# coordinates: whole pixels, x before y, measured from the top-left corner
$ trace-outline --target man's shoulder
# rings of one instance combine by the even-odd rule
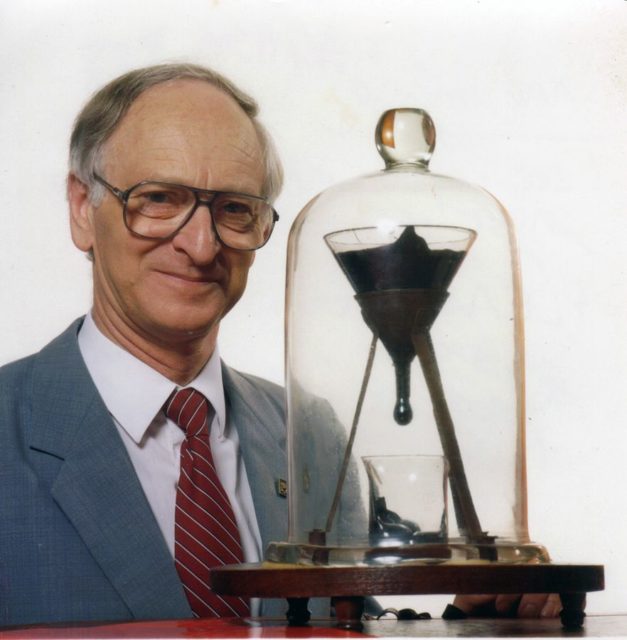
[[[12,400],[29,392],[34,369],[43,368],[44,373],[49,370],[50,375],[55,376],[63,369],[63,363],[73,358],[78,352],[76,336],[83,318],[79,318],[75,321],[64,331],[45,346],[39,351],[4,365],[0,367],[0,387],[2,391],[0,395],[3,400]]]
[[[34,362],[38,354],[35,353],[0,366],[0,384],[3,385],[11,384],[17,381],[22,380],[27,377],[32,368]]]
[[[42,416],[47,425],[49,405],[47,401],[62,379],[69,378],[71,383],[76,375],[74,363],[78,347],[72,348],[72,339],[76,343],[76,322],[71,327],[38,352],[6,364],[0,368],[0,439],[3,443],[0,452],[2,459],[1,465],[7,471],[7,461],[23,459],[28,448],[27,441],[32,435],[36,416]]]
[[[284,426],[285,416],[285,391],[283,387],[270,381],[254,375],[238,371],[227,366],[223,363],[222,367],[223,381],[227,403],[239,414],[245,413],[252,414],[262,422],[278,423]]]
[[[231,378],[231,381],[239,386],[248,388],[267,395],[278,398],[283,401],[285,394],[285,390],[282,386],[261,377],[231,368],[223,364],[223,373],[225,369]]]
[[[33,386],[32,379],[32,371],[36,356],[32,355],[0,367],[0,436],[4,444],[2,448],[2,455],[7,454],[13,440],[14,434],[19,433],[29,417]]]

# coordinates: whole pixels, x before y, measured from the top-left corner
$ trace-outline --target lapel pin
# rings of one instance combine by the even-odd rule
[[[288,489],[288,485],[286,480],[280,478],[276,480],[276,491],[278,496],[283,498],[287,498]]]

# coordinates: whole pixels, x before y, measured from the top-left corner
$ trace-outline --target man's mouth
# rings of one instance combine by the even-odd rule
[[[157,270],[158,273],[175,282],[184,283],[191,285],[195,284],[200,285],[221,284],[224,278],[224,274],[216,273],[203,274],[182,272],[177,272]]]

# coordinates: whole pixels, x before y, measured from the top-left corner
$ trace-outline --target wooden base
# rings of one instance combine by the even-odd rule
[[[566,565],[552,564],[522,565],[483,563],[424,565],[401,564],[386,566],[314,566],[261,563],[233,565],[212,569],[211,586],[218,594],[248,597],[287,598],[289,603],[288,619],[291,625],[306,624],[310,618],[306,603],[310,597],[332,597],[338,620],[338,626],[348,629],[360,629],[364,595],[427,594],[457,594],[560,593],[563,609],[561,616],[563,626],[567,629],[579,629],[583,624],[586,592],[602,590],[604,586],[604,567],[596,565]]]

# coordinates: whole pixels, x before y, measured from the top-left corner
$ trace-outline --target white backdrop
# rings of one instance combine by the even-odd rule
[[[485,186],[507,206],[517,225],[522,262],[527,334],[528,459],[531,537],[547,546],[556,560],[606,564],[607,590],[589,597],[589,612],[627,612],[627,484],[624,471],[627,448],[627,303],[626,299],[627,193],[627,4],[622,0],[262,0],[97,0],[29,0],[0,3],[0,55],[4,66],[0,83],[0,199],[2,227],[0,261],[0,364],[39,349],[90,305],[90,265],[70,244],[64,195],[67,141],[73,117],[92,91],[129,68],[167,61],[194,61],[214,67],[231,77],[260,101],[263,119],[275,137],[286,167],[286,188],[277,205],[282,216],[270,245],[258,254],[247,293],[223,327],[220,350],[231,365],[281,382],[285,246],[290,223],[308,199],[331,184],[382,167],[372,141],[374,124],[384,108],[417,105],[431,112],[439,134],[432,169]]]

